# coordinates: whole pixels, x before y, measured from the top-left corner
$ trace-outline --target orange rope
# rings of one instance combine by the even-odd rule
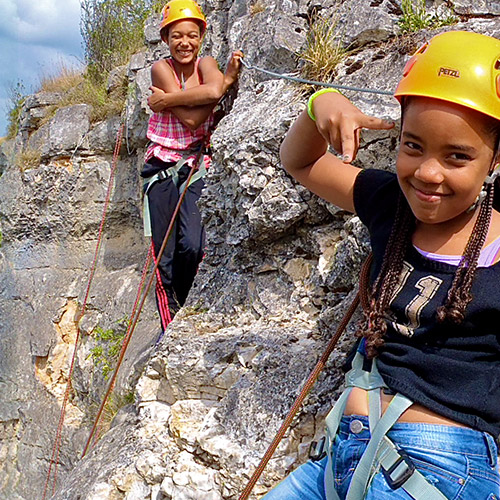
[[[51,477],[53,466],[53,481],[52,494],[55,493],[56,488],[60,449],[62,434],[67,404],[71,390],[71,380],[75,363],[77,348],[80,336],[80,331],[79,322],[85,311],[90,291],[91,284],[93,280],[96,268],[98,256],[102,241],[103,229],[110,200],[119,152],[121,146],[124,128],[124,124],[122,124],[117,134],[107,191],[103,208],[103,212],[99,229],[94,256],[89,275],[84,299],[77,320],[77,333],[69,370],[67,383],[62,405],[61,412],[54,442],[47,476],[44,487],[42,500],[45,500]]]
[[[309,376],[300,393],[293,404],[281,426],[241,495],[238,500],[247,500],[260,476],[265,468],[292,422],[307,395],[318,378],[332,352],[360,302],[360,295],[363,306],[368,303],[363,292],[367,291],[368,274],[372,259],[371,253],[362,267],[360,279],[360,288],[338,327],[334,335],[330,340],[324,352]]]

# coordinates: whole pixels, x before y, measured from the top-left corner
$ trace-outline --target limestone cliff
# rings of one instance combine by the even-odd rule
[[[134,402],[122,407],[104,436],[83,460],[79,458],[106,383],[100,366],[94,365],[91,355],[98,329],[119,332],[133,304],[148,243],[142,238],[140,168],[144,151],[150,64],[164,53],[152,18],[146,28],[147,51],[135,55],[126,69],[130,91],[124,121],[126,126],[102,248],[86,314],[81,324],[82,333],[62,444],[58,488],[54,500],[141,500],[236,499],[348,305],[367,246],[366,233],[358,219],[326,204],[295,183],[279,166],[278,147],[286,131],[305,104],[298,88],[286,81],[271,79],[255,71],[243,70],[235,104],[213,135],[214,162],[200,203],[207,231],[207,253],[185,308],[171,324],[158,348],[153,347],[160,331],[153,296],[147,301],[115,390],[123,398],[132,391]],[[0,318],[0,500],[41,499],[76,332],[75,313],[82,299],[99,227],[119,117],[96,124],[90,122],[88,105],[60,109],[52,119],[40,126],[44,112],[57,96],[41,93],[27,99],[19,137],[4,146],[0,164]],[[393,0],[346,0],[342,2],[210,0],[203,3],[210,24],[204,48],[224,65],[230,50],[241,47],[250,63],[282,73],[296,70],[294,52],[304,44],[310,19],[319,12],[336,17],[345,43],[357,48],[338,65],[337,83],[393,91],[409,53],[434,31],[399,37],[400,2]],[[306,457],[310,441],[322,434],[323,419],[340,388],[339,367],[354,335],[351,327],[255,490],[255,499]],[[428,1],[431,7],[457,16],[456,26],[500,37],[498,0]],[[392,168],[398,131],[365,133],[357,163],[368,168]],[[345,92],[365,112],[398,119],[398,105],[391,97]],[[40,165],[19,167],[14,157],[21,147],[39,149]]]

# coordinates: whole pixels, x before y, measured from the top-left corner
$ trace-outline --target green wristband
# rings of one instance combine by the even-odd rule
[[[310,120],[316,121],[316,118],[313,111],[313,103],[316,98],[321,95],[327,93],[340,93],[339,91],[333,88],[324,88],[314,93],[309,97],[307,105],[307,110],[308,116],[312,119]]]

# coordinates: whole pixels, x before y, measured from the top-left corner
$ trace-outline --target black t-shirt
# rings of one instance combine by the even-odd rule
[[[456,266],[430,260],[411,247],[407,252],[398,290],[391,304],[385,343],[377,359],[378,369],[388,387],[441,415],[481,431],[487,431],[495,437],[500,435],[500,263],[477,269],[472,289],[473,300],[468,304],[464,321],[459,325],[436,322],[436,309],[444,303],[456,270]],[[362,170],[355,181],[354,202],[357,215],[369,230],[374,260],[374,277],[379,272],[394,219],[400,189],[396,176],[392,173],[376,170]]]

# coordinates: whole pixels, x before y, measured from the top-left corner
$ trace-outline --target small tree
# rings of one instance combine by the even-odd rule
[[[147,17],[151,12],[151,0],[82,0],[81,31],[84,47],[84,54],[89,76],[96,81],[101,81],[106,78],[111,69],[126,62],[129,56],[143,45],[144,33],[144,23]]]
[[[26,98],[26,91],[22,81],[16,81],[18,82],[9,84],[7,91],[8,91],[9,103],[7,111],[7,118],[8,122],[7,133],[7,138],[13,138],[17,135],[19,128],[20,114]]]

